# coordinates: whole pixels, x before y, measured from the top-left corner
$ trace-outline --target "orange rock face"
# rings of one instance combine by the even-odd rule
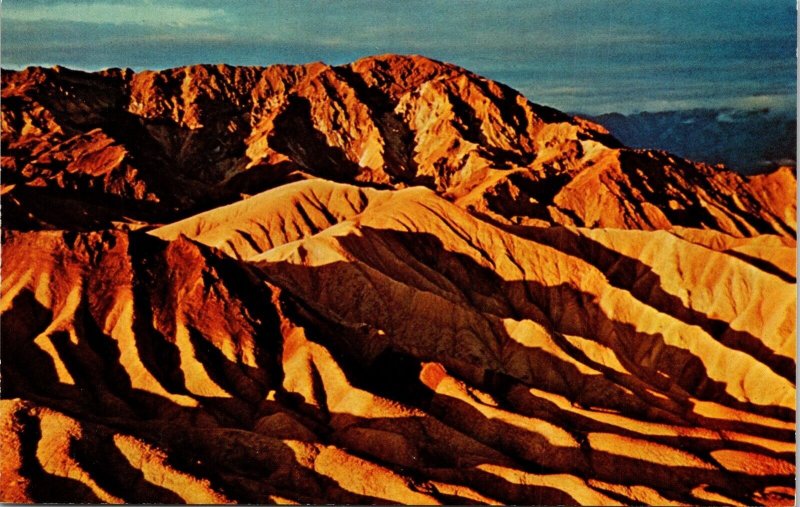
[[[418,57],[380,56],[336,68],[320,64],[258,68],[202,66],[138,73],[120,69],[88,74],[60,68],[3,72],[2,376],[0,500],[12,502],[543,504],[676,504],[787,505],[794,503],[796,324],[796,176],[788,169],[749,178],[654,151],[626,149],[600,126],[530,102],[515,91],[454,66]]]

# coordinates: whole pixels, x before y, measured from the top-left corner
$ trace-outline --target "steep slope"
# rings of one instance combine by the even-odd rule
[[[302,366],[286,367],[294,346],[325,361],[324,349],[311,353],[281,313],[280,290],[272,289],[234,261],[182,239],[168,244],[142,235],[47,233],[10,234],[5,240],[3,284],[4,398],[22,397],[30,402],[4,401],[4,422],[10,430],[3,498],[39,501],[180,501],[210,503],[232,500],[262,502],[288,498],[303,502],[372,503],[372,497],[359,494],[351,467],[361,464],[362,473],[374,476],[368,488],[386,502],[429,503],[434,498],[410,490],[392,471],[326,444],[327,434],[296,391],[316,389],[315,380]],[[16,480],[29,483],[20,489]],[[327,358],[328,369],[337,365]]]
[[[45,501],[62,482],[71,499],[142,501],[170,497],[192,502],[249,501],[604,504],[631,503],[780,503],[792,495],[793,465],[795,286],[781,264],[767,269],[729,251],[743,248],[794,251],[782,240],[737,239],[698,230],[690,241],[674,233],[557,228],[499,228],[474,217],[429,190],[414,188],[391,193],[320,181],[293,184],[152,232],[170,242],[139,233],[6,232],[3,254],[4,395],[29,401],[4,401],[12,455],[4,496]],[[96,469],[97,460],[113,462],[115,474]],[[227,249],[228,255],[196,243],[187,236]],[[332,211],[305,222],[321,206]],[[139,477],[129,488],[125,477]]]
[[[339,181],[394,188],[422,184],[465,206],[509,222],[647,229],[661,229],[676,225],[714,229],[742,237],[771,232],[794,237],[796,216],[775,215],[764,197],[744,178],[729,171],[693,163],[659,152],[627,150],[600,126],[532,103],[514,90],[457,67],[421,57],[385,55],[334,68],[323,64],[264,67],[195,66],[137,73],[117,69],[91,74],[60,68],[3,72],[2,132],[4,183],[7,222],[17,228],[70,227],[77,225],[89,229],[123,223],[166,222],[290,181],[315,176]]]

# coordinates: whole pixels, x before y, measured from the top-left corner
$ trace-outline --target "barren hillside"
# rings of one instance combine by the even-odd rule
[[[598,125],[533,103],[513,90],[447,63],[389,54],[338,67],[316,64],[259,68],[198,66],[142,73],[116,69],[90,74],[59,68],[2,73],[2,459],[0,500],[15,502],[289,503],[791,505],[795,496],[796,242],[796,175],[789,168],[750,178],[657,151],[627,149]]]

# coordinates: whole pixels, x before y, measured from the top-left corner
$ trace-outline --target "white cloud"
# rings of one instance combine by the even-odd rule
[[[222,9],[195,8],[184,6],[170,6],[148,2],[135,5],[126,4],[69,2],[45,6],[23,5],[16,3],[6,3],[2,12],[7,20],[34,22],[41,21],[78,22],[102,24],[132,24],[156,26],[174,26],[178,27],[207,24],[225,14]]]

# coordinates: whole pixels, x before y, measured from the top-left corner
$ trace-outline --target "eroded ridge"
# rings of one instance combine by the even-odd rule
[[[58,68],[4,73],[2,284],[2,367],[0,500],[17,502],[460,504],[607,505],[788,505],[794,502],[796,323],[795,175],[787,169],[749,179],[658,152],[628,150],[591,123],[534,105],[514,91],[448,64],[417,57],[383,56],[336,68],[321,64],[252,68],[202,66],[136,74],[116,69],[89,75]]]

